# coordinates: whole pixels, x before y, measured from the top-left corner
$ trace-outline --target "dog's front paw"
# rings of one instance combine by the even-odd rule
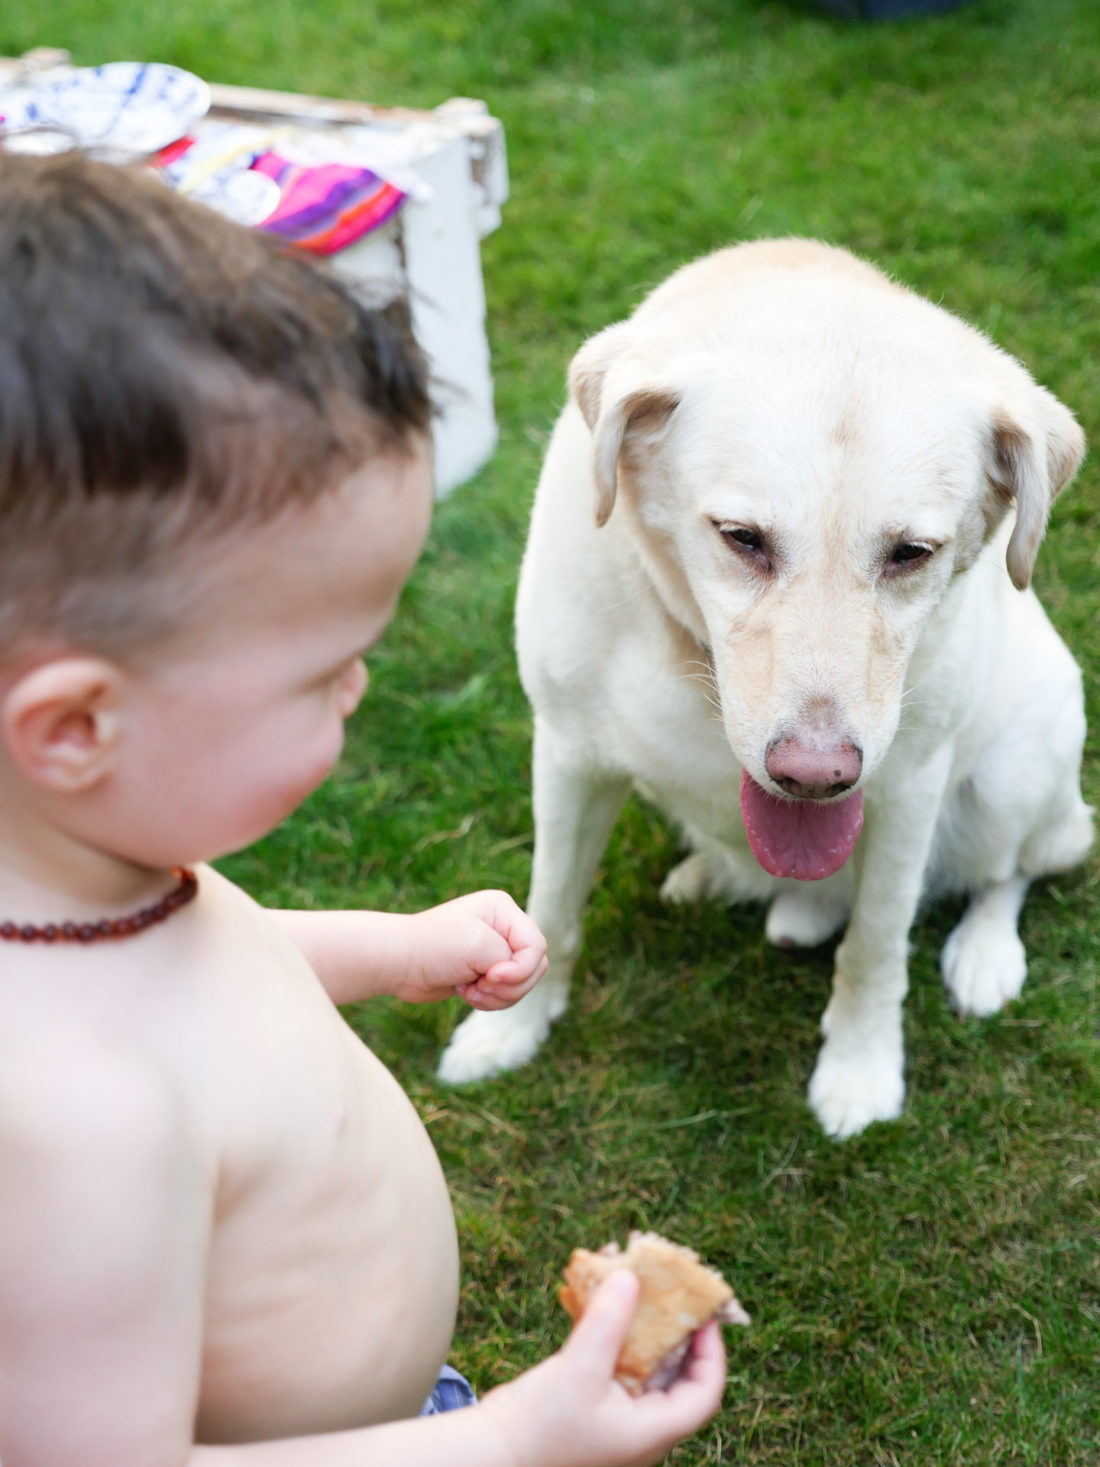
[[[1019,996],[1026,977],[1027,965],[1024,946],[1015,930],[1002,923],[985,923],[979,918],[964,918],[950,935],[941,953],[941,969],[944,981],[956,1009],[963,1014],[986,1017],[998,1012],[1005,1004]]]
[[[809,1103],[824,1131],[833,1139],[842,1140],[857,1134],[873,1122],[893,1119],[900,1115],[904,1099],[904,1084],[901,1052],[891,1049],[878,1054],[854,1056],[850,1050],[841,1051],[827,1041],[821,1050],[808,1089]]]
[[[468,1083],[517,1068],[531,1059],[547,1036],[552,1017],[543,1004],[527,1009],[522,1003],[509,1010],[473,1013],[458,1026],[440,1060],[437,1072],[438,1079],[450,1084]]]

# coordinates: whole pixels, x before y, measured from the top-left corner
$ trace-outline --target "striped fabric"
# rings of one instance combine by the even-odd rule
[[[345,164],[305,165],[294,163],[271,151],[258,154],[251,167],[277,181],[283,196],[277,208],[257,226],[312,252],[324,255],[335,253],[386,221],[401,205],[407,195],[368,169]]]

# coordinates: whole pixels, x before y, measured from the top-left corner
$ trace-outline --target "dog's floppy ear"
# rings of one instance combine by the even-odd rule
[[[620,322],[605,329],[587,340],[571,361],[568,376],[569,388],[579,407],[590,431],[594,432],[600,409],[604,378],[611,367],[627,347],[629,336],[629,322]]]
[[[1016,522],[1007,547],[1007,568],[1014,584],[1020,591],[1028,587],[1052,502],[1074,475],[1085,453],[1084,434],[1071,413],[1053,395],[1033,383],[1029,402],[1003,405],[993,413],[988,473],[995,494],[1002,500],[1015,502]]]
[[[678,404],[678,395],[657,381],[640,381],[639,370],[614,371],[627,346],[629,321],[611,326],[589,340],[574,357],[569,373],[569,386],[593,438],[593,463],[596,488],[596,525],[603,526],[611,515],[616,496],[619,459],[629,427],[659,418],[662,426]]]

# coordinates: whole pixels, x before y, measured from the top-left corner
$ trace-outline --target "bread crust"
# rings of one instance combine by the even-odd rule
[[[570,1257],[559,1292],[559,1300],[575,1322],[583,1313],[594,1291],[609,1274],[622,1267],[629,1267],[640,1280],[639,1303],[616,1364],[615,1377],[633,1395],[664,1387],[675,1379],[692,1336],[713,1318],[747,1325],[749,1318],[720,1274],[703,1264],[695,1252],[651,1232],[631,1232],[625,1252],[612,1242],[597,1252],[577,1248]]]

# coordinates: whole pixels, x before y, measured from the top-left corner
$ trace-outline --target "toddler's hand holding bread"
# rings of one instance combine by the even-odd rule
[[[654,1232],[631,1232],[625,1252],[614,1242],[596,1252],[574,1249],[565,1271],[558,1298],[575,1323],[582,1315],[594,1291],[616,1269],[628,1268],[638,1276],[640,1286],[638,1305],[616,1363],[615,1378],[634,1396],[650,1390],[664,1390],[677,1379],[694,1335],[711,1321],[748,1325],[749,1317],[722,1276],[702,1263],[693,1250],[670,1242]]]
[[[717,1321],[746,1323],[748,1318],[723,1279],[700,1263],[695,1253],[650,1233],[634,1233],[623,1252],[613,1244],[595,1253],[578,1248],[570,1259],[559,1296],[575,1321],[564,1347],[537,1366],[487,1394],[477,1410],[491,1425],[501,1452],[482,1452],[482,1467],[487,1467],[649,1467],[664,1460],[673,1446],[699,1429],[719,1409],[726,1381],[725,1357]]]

